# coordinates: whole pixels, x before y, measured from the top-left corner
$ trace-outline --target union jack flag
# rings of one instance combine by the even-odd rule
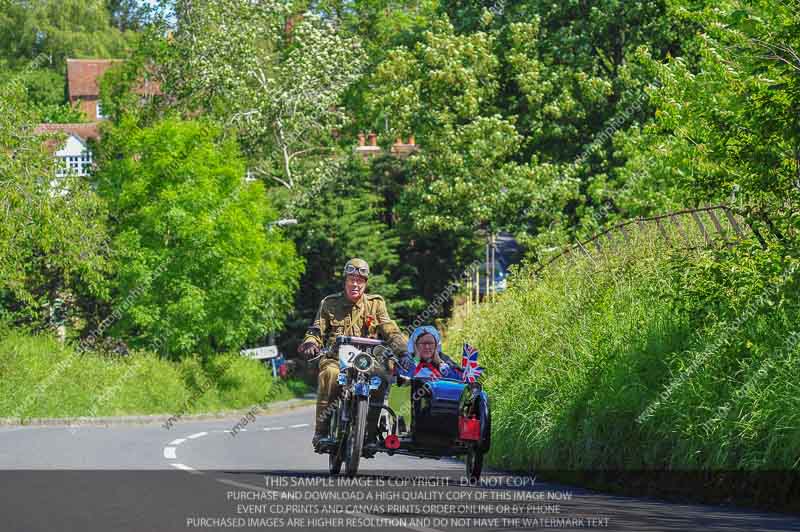
[[[463,349],[462,360],[461,364],[462,368],[462,378],[464,382],[474,383],[481,374],[484,368],[479,367],[477,362],[479,353],[477,349],[468,344],[465,343]]]

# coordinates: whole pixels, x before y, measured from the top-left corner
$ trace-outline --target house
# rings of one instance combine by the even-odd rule
[[[99,122],[90,123],[56,124],[39,124],[35,130],[37,134],[48,134],[63,133],[67,135],[66,141],[60,146],[51,140],[46,142],[47,147],[59,161],[55,175],[59,177],[70,173],[81,176],[88,175],[93,163],[91,144],[99,139]]]
[[[106,118],[101,108],[99,81],[102,75],[111,67],[123,61],[115,59],[67,59],[67,94],[69,103],[80,108],[91,122]],[[160,84],[145,77],[134,92],[143,96],[161,95]]]
[[[86,123],[48,124],[39,124],[34,132],[41,134],[65,133],[67,137],[64,145],[56,145],[51,141],[47,141],[47,147],[59,161],[55,176],[64,176],[67,172],[82,176],[88,175],[93,163],[91,144],[99,140],[99,123],[106,118],[103,112],[100,100],[100,78],[109,68],[122,62],[116,59],[67,59],[67,97],[70,105],[79,107],[90,121]],[[144,97],[161,95],[159,83],[145,78],[134,91]]]
[[[67,95],[70,105],[79,107],[90,121],[95,121],[104,119],[99,96],[99,81],[102,75],[110,68],[116,64],[120,63],[120,60],[108,59],[67,59]]]

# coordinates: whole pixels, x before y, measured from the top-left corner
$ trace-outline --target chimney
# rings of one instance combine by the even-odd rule
[[[377,134],[373,132],[369,132],[366,136],[366,143],[365,140],[365,136],[363,132],[358,134],[358,145],[355,149],[356,154],[360,155],[365,161],[367,161],[372,158],[381,154],[382,150],[377,144]]]
[[[402,137],[398,136],[395,141],[391,148],[391,153],[395,156],[399,158],[403,158],[407,157],[418,150],[415,144],[415,138],[413,134],[408,137],[408,143],[403,143]]]

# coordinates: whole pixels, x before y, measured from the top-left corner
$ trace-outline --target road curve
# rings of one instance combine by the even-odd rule
[[[239,419],[221,419],[179,422],[167,430],[160,424],[63,427],[0,427],[0,530],[174,531],[191,530],[351,530],[355,528],[414,531],[580,529],[648,531],[704,530],[723,531],[800,530],[798,517],[715,506],[678,504],[649,499],[615,496],[540,481],[534,478],[489,472],[478,487],[463,483],[462,464],[454,460],[424,460],[399,456],[363,460],[357,482],[333,479],[327,474],[327,457],[311,452],[313,406],[259,415],[238,431],[232,431]]]

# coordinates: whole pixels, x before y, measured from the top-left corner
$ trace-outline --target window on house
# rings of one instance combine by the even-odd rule
[[[68,175],[87,176],[91,168],[92,162],[92,156],[89,151],[85,151],[81,155],[73,156],[61,156],[56,158],[59,159],[57,165],[56,176],[60,177]]]
[[[103,114],[101,102],[98,100],[96,103],[96,118],[99,119],[104,119],[107,117]]]

